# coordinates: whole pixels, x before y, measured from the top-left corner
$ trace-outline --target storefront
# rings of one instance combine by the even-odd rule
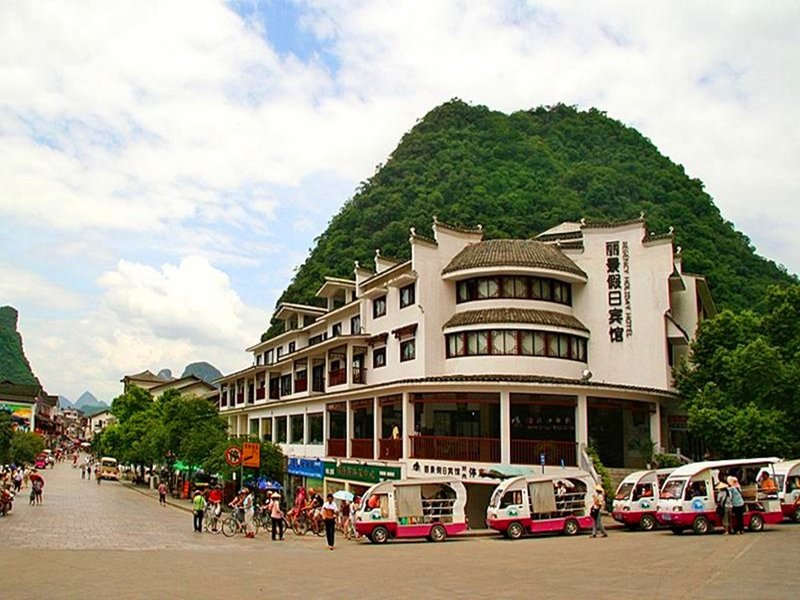
[[[319,491],[323,489],[324,467],[325,463],[321,459],[307,458],[300,458],[288,457],[287,471],[286,494],[288,501],[294,502],[295,491],[298,487],[302,487],[307,490],[311,488]]]
[[[346,490],[357,496],[362,495],[371,486],[382,481],[402,479],[402,469],[398,466],[391,466],[340,461],[332,462],[325,461],[324,465],[325,485],[325,494],[334,493],[340,490]]]
[[[0,400],[0,410],[9,413],[12,421],[12,425],[16,430],[25,431],[32,431],[33,422],[34,404],[8,402]]]

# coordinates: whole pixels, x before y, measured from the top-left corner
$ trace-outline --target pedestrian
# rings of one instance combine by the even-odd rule
[[[599,484],[595,486],[595,493],[592,502],[592,507],[590,513],[593,519],[593,522],[591,538],[595,538],[599,531],[603,537],[608,537],[603,524],[601,512],[605,504],[605,499],[604,488]]]
[[[203,527],[203,518],[206,505],[206,501],[199,489],[195,491],[193,501],[193,525],[194,531],[202,533]]]
[[[81,465],[81,475],[82,479],[85,479],[86,475],[86,465]]]
[[[42,504],[42,495],[44,484],[44,482],[40,475],[37,477],[32,479],[32,485],[33,503],[40,505]]]
[[[162,507],[165,507],[167,504],[166,500],[167,488],[166,484],[162,481],[158,486],[159,502]]]
[[[351,505],[351,535],[356,539],[360,539],[360,535],[355,525],[355,520],[357,516],[361,509],[361,500],[360,496],[356,496],[353,501]]]
[[[344,533],[347,540],[350,540],[351,534],[351,507],[347,500],[343,499],[341,505],[340,509],[341,527]]]
[[[254,516],[254,504],[255,500],[252,493],[249,488],[245,486],[243,489],[245,493],[245,496],[242,502],[241,506],[243,510],[244,517],[245,537],[248,538],[254,538],[255,534],[252,530],[252,524]]]
[[[281,497],[279,493],[273,492],[271,497],[271,501],[269,506],[271,521],[271,536],[273,541],[276,541],[276,532],[279,540],[283,542],[284,530],[284,515],[281,503]]]
[[[326,501],[322,506],[322,515],[324,522],[327,541],[329,550],[334,550],[335,536],[336,516],[339,511],[334,501],[332,494],[327,494]]]
[[[724,535],[727,535],[731,533],[731,526],[730,522],[731,516],[732,499],[729,490],[729,486],[721,480],[716,486],[717,493],[715,498],[716,504],[716,512],[718,516],[720,516],[724,530]]]
[[[18,468],[15,472],[13,478],[14,489],[15,493],[19,493],[21,489],[23,481],[23,473],[21,468]]]
[[[87,479],[91,480],[92,468],[91,464],[87,464],[86,467],[86,473]]]
[[[100,469],[96,467],[95,472],[95,476],[97,484],[100,485],[101,483],[102,478]]]
[[[741,493],[740,484],[736,476],[729,476],[728,479],[729,492],[731,497],[731,504],[734,521],[734,533],[742,535],[744,532],[744,519],[745,505],[743,497]]]

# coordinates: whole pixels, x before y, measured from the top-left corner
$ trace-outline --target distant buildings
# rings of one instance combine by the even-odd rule
[[[208,383],[194,375],[178,378],[162,378],[148,370],[139,373],[125,376],[120,380],[123,384],[123,391],[126,392],[134,385],[140,388],[150,391],[154,398],[158,398],[169,390],[174,390],[183,395],[193,395],[210,399],[216,402],[218,395],[218,389],[215,385]]]

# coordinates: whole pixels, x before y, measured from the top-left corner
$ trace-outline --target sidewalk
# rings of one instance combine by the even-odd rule
[[[135,485],[128,481],[121,481],[119,482],[126,487],[141,494],[151,497],[154,501],[158,502],[158,491],[155,489],[151,489],[148,487]],[[181,500],[173,498],[168,494],[166,499],[167,505],[188,512],[192,513],[193,511],[191,500]]]

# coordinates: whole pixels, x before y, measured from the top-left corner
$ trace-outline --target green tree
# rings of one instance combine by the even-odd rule
[[[26,464],[34,462],[36,456],[42,452],[44,448],[44,441],[41,436],[33,432],[25,432],[17,430],[13,434],[10,446],[10,458],[12,463],[19,464]]]
[[[135,414],[141,411],[148,409],[153,403],[153,398],[149,391],[143,389],[133,385],[128,391],[115,398],[112,402],[111,410],[120,424],[123,424]]]
[[[708,448],[721,457],[768,455],[788,456],[800,451],[800,358],[797,348],[800,337],[800,286],[772,286],[766,293],[763,304],[764,313],[722,311],[716,318],[702,322],[691,348],[689,361],[676,368],[676,382],[687,408],[689,430],[704,440]]]
[[[11,444],[13,437],[13,425],[11,417],[9,413],[3,410],[0,410],[0,464],[5,464],[10,462],[10,454]]]
[[[227,479],[231,479],[234,472],[239,473],[240,469],[232,467],[226,463],[224,456],[225,451],[229,446],[234,445],[241,447],[243,441],[260,443],[260,469],[245,469],[245,478],[256,477],[263,475],[282,484],[285,472],[285,459],[280,446],[268,441],[262,441],[256,436],[251,436],[243,440],[231,438],[221,441],[203,464],[204,468],[209,472],[220,473]]]

